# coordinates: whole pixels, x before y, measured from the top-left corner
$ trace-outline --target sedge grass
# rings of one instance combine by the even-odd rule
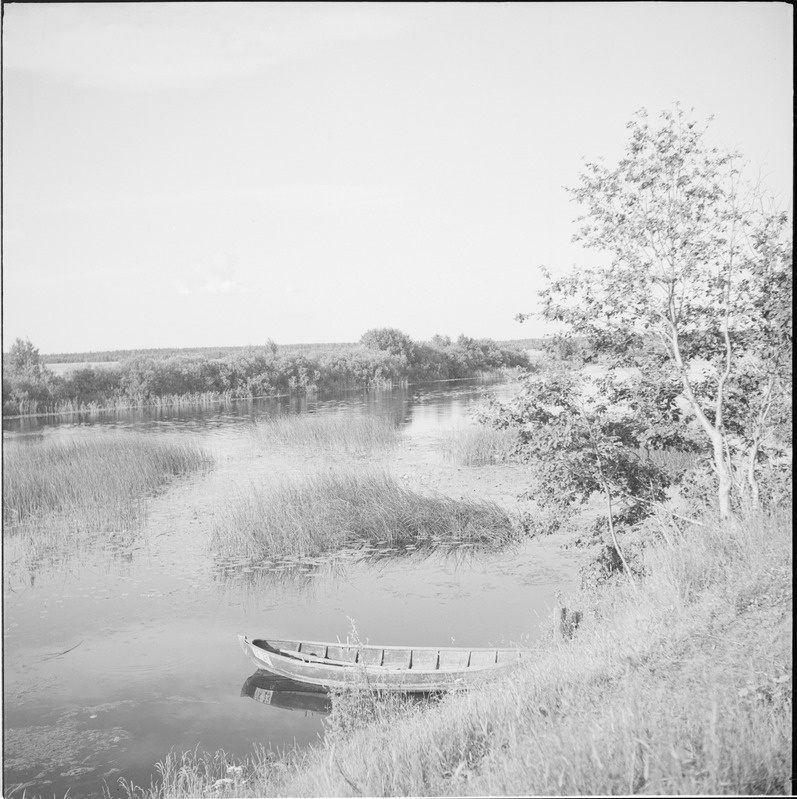
[[[440,441],[440,448],[446,460],[460,466],[477,466],[504,463],[510,460],[518,443],[517,431],[509,428],[501,430],[484,426],[461,426],[448,432]]]
[[[217,515],[213,535],[214,550],[224,557],[241,557],[259,559],[281,555],[312,555],[363,542],[384,542],[388,547],[411,543],[456,541],[498,545],[509,541],[517,534],[508,515],[494,503],[476,500],[459,500],[443,495],[418,494],[402,485],[385,472],[350,469],[307,477],[301,481],[284,481],[273,487],[259,489],[238,497]]]
[[[737,522],[708,524],[688,537],[649,550],[649,572],[634,591],[623,580],[569,599],[586,604],[584,619],[572,641],[549,639],[536,643],[537,656],[493,684],[450,696],[428,707],[393,702],[361,725],[339,722],[319,745],[278,757],[261,749],[238,766],[223,758],[171,754],[159,766],[163,782],[145,791],[128,786],[128,794],[173,799],[189,796],[624,795],[789,794],[792,769],[792,562],[790,520],[785,514],[778,517],[751,516]]]
[[[146,496],[151,495],[171,477],[209,466],[210,458],[200,447],[163,440],[153,436],[114,434],[67,442],[47,442],[31,446],[22,444],[6,450],[4,457],[3,482],[3,508],[4,530],[7,535],[22,534],[28,542],[29,555],[58,548],[91,533],[128,534],[144,521]]]
[[[367,454],[394,446],[398,440],[398,427],[393,419],[367,415],[350,415],[332,416],[312,414],[299,414],[291,416],[279,416],[257,421],[255,429],[257,437],[264,445],[309,448],[323,451],[359,455]]]

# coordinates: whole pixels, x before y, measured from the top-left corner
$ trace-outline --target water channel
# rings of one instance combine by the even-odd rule
[[[68,421],[29,419],[4,421],[4,448],[41,446],[44,441],[117,432],[167,436],[199,442],[216,460],[213,470],[177,479],[149,501],[146,525],[134,538],[118,545],[106,541],[58,564],[30,566],[16,553],[13,537],[5,541],[3,564],[4,780],[6,794],[15,784],[32,796],[101,796],[104,785],[116,795],[120,778],[148,786],[156,763],[170,751],[222,749],[235,758],[250,754],[254,742],[277,749],[308,745],[323,735],[324,698],[286,690],[281,694],[259,676],[239,648],[236,634],[345,641],[355,625],[361,640],[388,645],[482,646],[519,643],[539,637],[557,589],[568,591],[576,581],[571,556],[552,543],[531,541],[494,553],[351,550],[326,558],[266,563],[259,568],[221,561],[209,546],[213,515],[222,505],[258,485],[315,470],[335,468],[341,458],[332,454],[265,450],[252,433],[255,420],[278,413],[381,414],[401,422],[401,438],[397,449],[371,459],[413,488],[493,499],[513,511],[526,476],[522,465],[459,467],[445,461],[438,443],[448,429],[467,423],[468,413],[488,392],[506,397],[514,387],[457,380],[374,393],[357,392],[328,398],[258,400],[198,409],[159,409],[94,416]]]

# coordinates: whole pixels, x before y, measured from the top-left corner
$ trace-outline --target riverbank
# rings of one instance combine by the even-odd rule
[[[8,418],[47,414],[62,415],[103,410],[182,405],[202,405],[227,400],[334,391],[353,388],[388,388],[420,381],[460,379],[517,367],[530,368],[530,361],[526,351],[499,347],[493,340],[461,336],[455,341],[440,337],[428,343],[414,342],[399,331],[386,330],[387,341],[373,336],[364,344],[301,351],[283,351],[276,345],[249,348],[216,358],[204,355],[138,356],[120,361],[114,366],[86,366],[59,376],[50,371],[31,342],[15,341],[3,369],[3,417]]]
[[[155,789],[128,788],[129,794],[166,799],[191,796],[316,796],[660,794],[782,794],[790,791],[792,694],[792,551],[789,515],[773,517],[758,516],[723,525],[710,524],[671,544],[647,550],[647,574],[636,590],[626,581],[613,582],[597,591],[569,596],[565,604],[583,611],[583,620],[572,640],[555,640],[553,635],[537,644],[538,658],[497,683],[459,695],[450,695],[436,705],[362,703],[351,697],[338,697],[323,743],[281,758],[261,750],[244,762],[231,764],[223,755],[169,755],[160,767],[164,781]]]

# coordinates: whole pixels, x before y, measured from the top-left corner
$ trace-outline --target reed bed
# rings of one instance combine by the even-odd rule
[[[419,494],[403,486],[385,472],[349,470],[314,475],[301,481],[285,481],[271,488],[253,490],[247,495],[242,495],[218,513],[213,534],[213,547],[221,556],[258,559],[280,555],[313,555],[361,542],[380,542],[392,546],[410,543],[457,541],[498,545],[508,542],[517,534],[508,515],[494,503],[474,500],[458,500],[442,495]]]
[[[727,524],[713,524],[649,551],[649,574],[636,588],[622,580],[570,599],[586,610],[573,639],[548,639],[537,643],[537,657],[496,682],[425,706],[406,703],[370,704],[364,724],[347,724],[344,696],[323,743],[282,756],[260,749],[238,765],[222,755],[170,754],[158,767],[163,781],[146,789],[124,786],[129,796],[174,799],[190,796],[624,795],[789,794],[792,769],[792,552],[790,515],[776,516],[753,516]],[[362,718],[362,697],[352,697],[351,718]]]
[[[58,538],[62,543],[86,532],[127,533],[141,524],[145,510],[144,500],[173,476],[208,467],[212,460],[201,448],[187,444],[179,444],[152,436],[114,434],[67,442],[47,442],[30,446],[22,444],[7,449],[4,455],[3,484],[3,507],[4,529],[9,536],[21,531],[29,537],[34,548],[44,546],[48,538],[53,545]]]
[[[258,421],[255,426],[256,436],[263,445],[313,449],[329,452],[363,455],[387,449],[397,444],[399,436],[397,422],[390,418],[367,415],[347,415],[333,416],[313,414],[299,414],[288,416],[278,416]]]
[[[513,429],[497,429],[484,426],[469,425],[449,431],[440,441],[440,448],[446,460],[460,466],[478,466],[504,463],[510,461],[518,443],[517,431]]]

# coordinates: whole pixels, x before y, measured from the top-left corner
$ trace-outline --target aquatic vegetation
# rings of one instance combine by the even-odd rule
[[[3,415],[58,414],[103,408],[116,409],[156,405],[205,403],[220,399],[251,398],[357,387],[371,389],[401,385],[416,381],[452,379],[478,376],[482,373],[530,365],[527,354],[520,349],[501,347],[491,340],[460,336],[455,342],[438,336],[430,343],[412,343],[411,356],[361,344],[280,347],[272,343],[262,347],[174,351],[120,351],[113,353],[70,354],[69,358],[102,361],[111,356],[115,362],[107,367],[85,366],[62,375],[52,374],[31,342],[19,342],[19,347],[26,347],[25,358],[11,359],[3,374]]]
[[[517,431],[511,428],[498,429],[479,425],[469,425],[449,431],[441,438],[440,449],[447,460],[459,466],[476,466],[503,463],[509,461],[519,441]]]
[[[256,421],[255,430],[258,440],[265,445],[273,445],[319,449],[328,452],[341,452],[349,454],[361,455],[395,446],[398,440],[398,426],[392,418],[367,415],[336,415],[299,414],[288,416],[278,416]]]
[[[73,544],[86,534],[102,532],[110,538],[127,536],[142,523],[145,513],[145,500],[173,476],[208,467],[211,463],[211,457],[197,446],[160,439],[155,436],[128,434],[93,436],[89,439],[8,447],[4,455],[3,484],[3,514],[5,535],[23,534],[28,542],[28,555],[39,554]]]
[[[723,523],[709,519],[701,532],[649,551],[650,570],[635,592],[627,582],[616,580],[596,591],[567,599],[586,610],[573,639],[538,641],[536,657],[496,683],[446,697],[427,706],[399,701],[379,706],[370,698],[338,703],[329,736],[312,748],[280,755],[257,748],[253,756],[237,765],[220,756],[170,753],[158,766],[163,782],[147,790],[125,785],[129,796],[169,799],[206,795],[223,796],[448,795],[781,794],[790,790],[792,730],[792,552],[790,515],[758,515]]]
[[[363,541],[383,542],[389,545],[450,539],[499,545],[510,541],[517,534],[508,515],[494,503],[475,500],[458,500],[447,496],[420,494],[406,488],[385,472],[349,470],[311,476],[302,481],[285,481],[273,487],[254,490],[238,497],[216,515],[212,546],[223,556],[261,558],[282,554],[307,555],[328,551]]]

